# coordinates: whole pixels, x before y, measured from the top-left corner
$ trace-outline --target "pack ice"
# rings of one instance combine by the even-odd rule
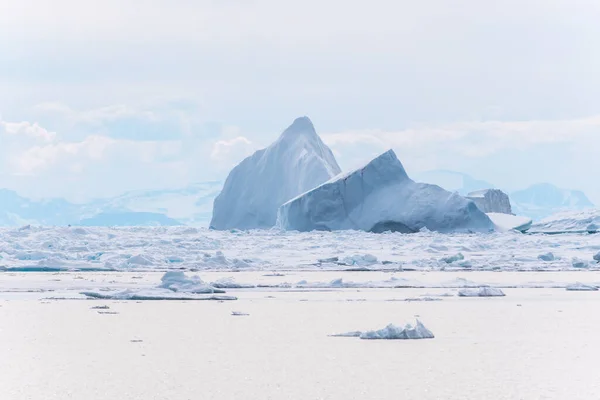
[[[531,232],[550,233],[565,233],[569,232],[574,233],[597,233],[600,229],[600,209],[585,209],[587,210],[569,211],[565,211],[554,214],[538,222],[531,227]]]
[[[494,227],[492,221],[471,201],[455,193],[451,193],[435,185],[417,183],[410,179],[393,150],[390,150],[376,158],[362,168],[336,177],[312,190],[297,197],[282,205],[278,212],[278,226],[284,229],[301,231],[324,230],[362,230],[374,232],[394,231],[408,233],[418,231],[424,228],[434,231],[444,232],[459,231],[491,231]]]
[[[254,229],[269,228],[275,225],[279,206],[296,196],[321,184],[341,172],[339,167],[331,151],[322,141],[317,134],[312,123],[308,117],[302,117],[295,120],[281,135],[276,142],[245,159],[231,171],[225,182],[223,190],[215,199],[211,227],[218,230],[236,229]]]

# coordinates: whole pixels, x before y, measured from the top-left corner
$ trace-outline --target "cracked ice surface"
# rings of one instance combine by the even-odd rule
[[[63,271],[68,270],[107,271],[159,271],[176,270],[199,271],[345,270],[436,270],[453,271],[470,270],[493,271],[554,271],[599,268],[598,260],[594,258],[600,250],[600,235],[578,234],[550,235],[526,235],[514,232],[474,234],[441,234],[432,232],[375,234],[355,231],[298,233],[273,230],[239,231],[216,231],[186,227],[78,228],[57,227],[53,228],[26,227],[19,229],[0,228],[0,271]],[[541,261],[538,255],[551,253],[554,257]]]

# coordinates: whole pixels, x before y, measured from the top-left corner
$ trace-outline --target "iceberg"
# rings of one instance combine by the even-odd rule
[[[467,232],[482,231],[486,232],[493,229],[493,223],[474,203],[455,193],[451,193],[438,186],[415,182],[411,180],[392,149],[376,158],[365,166],[349,173],[336,176],[325,183],[288,201],[279,208],[277,225],[282,229],[302,231],[323,230],[331,231],[342,230],[360,230],[374,232],[393,231],[405,233],[417,232],[423,228],[433,231],[446,232],[462,231]]]
[[[501,297],[506,296],[501,289],[490,287],[481,287],[477,289],[465,289],[459,290],[458,295],[460,297]]]
[[[530,232],[551,234],[564,233],[598,233],[600,224],[600,209],[587,209],[578,211],[565,211],[554,214],[538,222],[531,227]]]
[[[491,213],[512,214],[512,210],[509,198],[507,194],[497,189],[486,189],[482,190],[478,190],[470,193],[465,197],[475,202],[480,210],[486,213]]]
[[[278,208],[287,201],[321,184],[341,172],[332,152],[322,141],[317,134],[312,123],[308,117],[297,118],[281,135],[276,142],[245,159],[231,171],[227,178],[222,191],[215,199],[211,227],[218,230],[237,229],[261,229],[274,227],[276,221]]]
[[[385,328],[379,330],[362,332],[360,331],[354,331],[345,333],[329,335],[333,337],[359,337],[360,339],[371,340],[397,340],[420,339],[429,339],[434,338],[434,334],[428,329],[417,319],[415,326],[408,324],[402,327],[392,324],[387,325]]]
[[[190,277],[186,276],[184,272],[180,271],[170,271],[165,273],[161,279],[161,284],[157,287],[170,290],[174,292],[195,293],[225,293],[225,291],[214,287],[207,283],[197,276],[192,276]]]
[[[513,230],[521,232],[525,232],[532,227],[533,220],[527,217],[513,215],[509,214],[499,213],[487,213],[487,215],[491,220],[494,224],[496,230],[501,232]]]

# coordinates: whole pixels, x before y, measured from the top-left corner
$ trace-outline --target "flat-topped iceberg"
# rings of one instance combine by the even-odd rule
[[[393,231],[408,233],[416,232],[424,228],[432,231],[447,232],[480,232],[493,230],[494,226],[491,220],[471,201],[455,193],[451,193],[438,186],[415,182],[411,180],[393,150],[389,150],[361,168],[346,174],[338,175],[325,183],[283,204],[278,210],[278,226],[287,230],[307,231],[318,230],[359,230],[375,232]]]

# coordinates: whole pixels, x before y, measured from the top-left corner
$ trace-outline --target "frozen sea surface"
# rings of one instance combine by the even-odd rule
[[[435,302],[393,302],[388,299],[446,293],[449,289],[413,288],[387,289],[348,289],[293,291],[254,288],[227,291],[239,298],[233,302],[74,300],[43,300],[0,297],[0,392],[3,398],[41,400],[88,399],[103,400],[121,399],[176,400],[199,399],[474,399],[595,399],[600,388],[600,369],[596,368],[600,354],[600,314],[594,312],[600,298],[598,292],[572,292],[557,288],[505,288],[506,298],[469,298],[447,297]],[[393,321],[403,322],[421,318],[435,335],[435,339],[410,341],[371,341],[327,336],[335,332],[347,332],[363,327],[382,327]],[[550,276],[555,280],[573,281],[573,274],[586,281],[595,279],[588,273],[557,273]],[[31,274],[32,288],[45,277],[58,276],[69,285],[82,279],[66,280],[68,274]],[[2,282],[4,286],[15,286],[28,280],[27,274],[9,275]],[[114,277],[115,285],[131,285],[129,276]],[[133,280],[159,282],[159,273]],[[490,280],[486,273],[473,273],[472,280]],[[241,310],[250,316],[234,318],[231,313]],[[102,315],[91,306],[110,306]],[[312,279],[325,281],[328,277],[319,278],[316,272]]]
[[[355,269],[378,270],[511,270],[546,271],[576,269],[572,260],[581,260],[586,269],[598,269],[598,262],[593,258],[600,250],[600,234],[529,235],[514,232],[475,234],[441,234],[430,232],[411,234],[374,234],[356,231],[299,233],[274,230],[262,231],[217,231],[184,227],[158,228],[47,228],[26,227],[18,229],[0,228],[0,270],[10,271],[113,270],[121,271],[164,270],[212,271],[231,270],[344,270]],[[554,254],[552,259],[538,258],[549,253]]]
[[[107,399],[299,399],[595,399],[600,388],[600,338],[600,314],[596,312],[600,291],[564,290],[568,287],[600,287],[600,272],[594,257],[600,250],[600,235],[580,234],[554,235],[529,235],[510,233],[478,235],[442,235],[426,232],[411,235],[352,232],[287,233],[278,231],[222,232],[184,228],[26,228],[0,230],[0,398],[34,400]],[[184,271],[195,283],[222,289],[231,301],[87,299],[82,293],[144,293],[155,299],[167,290],[177,295],[203,296],[160,288],[165,271]],[[400,324],[419,319],[436,335],[434,339],[411,341],[372,341],[328,336],[333,333],[385,327],[390,323]],[[506,297],[458,297],[459,289],[500,288]],[[573,260],[582,260],[585,268],[573,268]]]

